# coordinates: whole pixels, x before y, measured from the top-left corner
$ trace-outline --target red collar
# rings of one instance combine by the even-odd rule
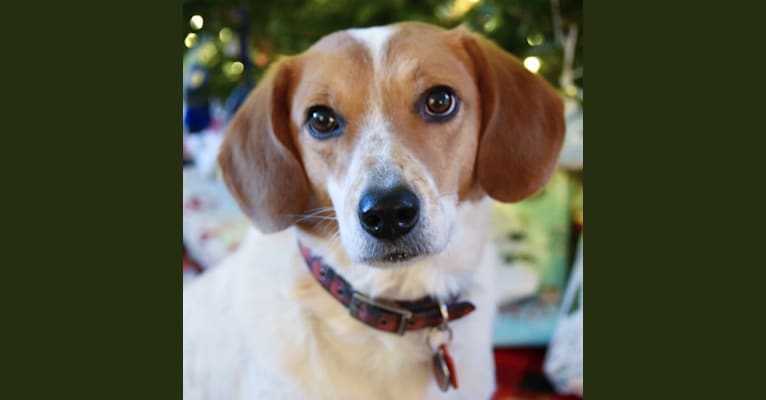
[[[429,296],[413,301],[404,301],[385,299],[372,299],[357,291],[318,256],[314,256],[308,248],[299,242],[300,251],[311,273],[325,290],[348,309],[352,317],[378,330],[403,335],[406,331],[438,326],[445,322],[440,311],[439,302],[435,299]],[[472,312],[476,307],[471,303],[466,301],[447,304],[448,321],[460,318]]]

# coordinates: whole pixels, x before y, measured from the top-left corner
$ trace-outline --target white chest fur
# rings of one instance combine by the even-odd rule
[[[404,268],[384,270],[346,263],[337,242],[321,240],[293,230],[271,235],[262,235],[253,230],[238,251],[219,266],[188,286],[184,292],[183,378],[184,399],[488,399],[494,390],[494,372],[491,348],[491,326],[494,310],[492,283],[494,253],[487,241],[488,201],[460,206],[451,242],[444,253]],[[442,394],[435,385],[431,370],[431,354],[425,342],[426,331],[408,332],[404,337],[374,330],[348,316],[348,311],[322,289],[309,274],[297,250],[298,237],[335,267],[356,289],[372,295],[410,299],[429,294],[459,293],[478,307],[475,312],[450,324],[455,335],[450,350],[456,365],[460,388]]]

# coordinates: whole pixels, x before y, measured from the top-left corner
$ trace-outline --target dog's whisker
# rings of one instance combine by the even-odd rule
[[[317,215],[326,213],[330,213],[334,214],[335,212],[334,208],[332,207],[321,207],[315,209],[309,210],[301,214],[302,215]]]
[[[321,222],[330,221],[337,221],[337,218],[331,217],[318,217],[314,216],[316,217],[303,217],[296,220],[299,221],[323,221]]]
[[[296,218],[295,220],[296,222],[317,221],[337,221],[337,218],[335,214],[335,210],[331,207],[323,207],[311,210],[310,210],[302,214],[292,214],[289,216]]]
[[[320,213],[330,212],[334,213],[334,208],[330,207],[322,207],[314,209],[304,212],[303,215],[322,214]]]

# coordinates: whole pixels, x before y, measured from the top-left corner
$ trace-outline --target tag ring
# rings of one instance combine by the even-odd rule
[[[439,300],[439,308],[442,318],[442,326],[446,326],[446,325],[449,320],[449,313],[447,305],[443,302],[444,301]]]
[[[449,344],[452,340],[453,334],[451,328],[445,324],[444,326],[437,327],[430,330],[426,337],[426,342],[429,348],[432,352],[436,352],[438,348],[441,344]],[[448,333],[447,334],[446,342],[445,340],[441,340],[438,342],[434,342],[434,341],[438,335],[435,333],[442,333],[444,332]]]

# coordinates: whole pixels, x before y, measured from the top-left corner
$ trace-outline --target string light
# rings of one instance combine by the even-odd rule
[[[238,75],[242,73],[244,69],[244,66],[242,62],[236,61],[237,62],[233,62],[230,66],[230,70],[233,74]]]
[[[254,58],[254,63],[258,66],[262,68],[266,66],[270,61],[270,57],[264,52],[257,52]]]
[[[527,36],[526,39],[527,43],[531,46],[537,46],[541,45],[544,41],[544,37],[542,34],[536,33],[537,34],[532,34]]]
[[[496,30],[498,27],[500,23],[500,19],[498,16],[494,16],[489,19],[483,24],[483,28],[485,32],[490,33]]]
[[[230,28],[224,27],[219,32],[219,37],[220,41],[225,43],[232,39],[233,34]]]
[[[213,64],[218,56],[218,50],[216,46],[212,42],[208,41],[200,45],[199,58],[203,65],[209,65]]]
[[[541,66],[541,60],[537,57],[532,56],[530,57],[526,57],[523,61],[523,65],[530,71],[534,73],[536,73],[540,70]]]
[[[236,61],[231,62],[224,63],[223,70],[224,74],[230,79],[235,79],[241,75],[244,70],[244,66],[242,62]]]
[[[190,25],[192,29],[197,30],[201,29],[202,28],[204,24],[204,20],[202,16],[198,15],[193,15],[190,19]]]
[[[195,33],[188,33],[184,40],[184,45],[188,48],[189,48],[193,47],[196,42],[197,36]]]
[[[190,81],[190,87],[193,88],[197,88],[203,84],[204,82],[205,75],[202,71],[196,70],[191,74]]]

